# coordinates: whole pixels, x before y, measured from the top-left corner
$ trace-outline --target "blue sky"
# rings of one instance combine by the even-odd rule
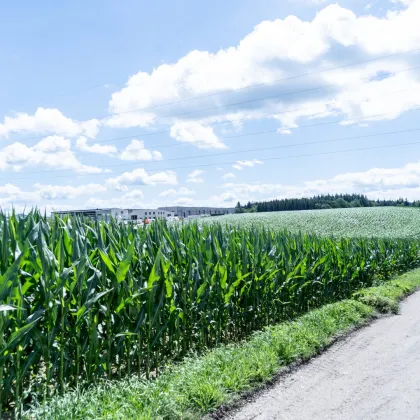
[[[4,209],[37,206],[48,210],[84,207],[151,207],[173,204],[231,206],[244,201],[340,192],[362,192],[373,198],[401,196],[420,200],[420,144],[405,144],[419,141],[420,66],[420,43],[420,0],[327,2],[322,0],[276,1],[215,1],[207,6],[195,1],[160,2],[130,1],[119,2],[103,1],[56,3],[10,2],[0,5],[0,206]]]

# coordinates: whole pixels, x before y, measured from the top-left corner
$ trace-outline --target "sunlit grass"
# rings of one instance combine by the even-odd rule
[[[285,229],[294,232],[304,232],[322,236],[349,237],[407,238],[415,237],[420,238],[420,208],[386,207],[375,207],[373,208],[359,208],[278,212],[258,213],[236,214],[204,219],[201,223],[218,223],[248,227],[254,226],[280,230]]]

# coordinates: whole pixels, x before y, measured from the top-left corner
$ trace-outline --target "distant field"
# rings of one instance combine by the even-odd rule
[[[414,208],[388,207],[375,207],[373,208],[360,208],[277,212],[240,214],[228,215],[205,220],[205,222],[216,222],[245,226],[264,226],[271,229],[287,229],[294,232],[306,232],[324,236],[347,237],[368,237],[399,238],[408,237],[420,234],[420,209]]]

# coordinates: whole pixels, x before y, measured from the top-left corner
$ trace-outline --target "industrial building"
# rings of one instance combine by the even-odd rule
[[[162,209],[131,209],[109,208],[103,209],[92,209],[59,211],[53,212],[61,216],[66,215],[75,215],[108,221],[112,218],[124,221],[131,221],[144,220],[145,218],[152,219],[150,218],[156,219],[169,218],[174,216],[173,212]]]
[[[173,213],[175,217],[180,217],[184,218],[191,217],[199,217],[204,215],[215,216],[226,214],[230,214],[235,212],[235,208],[226,208],[204,207],[197,207],[175,206],[169,207],[160,207],[159,210],[164,210]]]
[[[53,212],[61,216],[66,215],[75,215],[108,221],[112,218],[123,221],[134,221],[148,219],[165,219],[174,217],[185,218],[191,218],[207,216],[216,216],[226,214],[235,213],[235,208],[196,207],[174,206],[172,207],[161,207],[157,209],[128,209],[112,208],[90,209],[71,210],[59,211]]]

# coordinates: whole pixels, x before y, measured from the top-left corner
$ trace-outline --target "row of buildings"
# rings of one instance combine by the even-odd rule
[[[235,209],[231,208],[199,207],[194,207],[175,206],[171,207],[162,207],[155,209],[124,209],[116,208],[86,209],[59,211],[53,212],[61,216],[66,215],[75,215],[97,219],[108,221],[112,218],[124,221],[138,221],[146,219],[168,219],[176,217],[181,218],[192,218],[210,216],[216,216],[226,214],[234,213]]]

